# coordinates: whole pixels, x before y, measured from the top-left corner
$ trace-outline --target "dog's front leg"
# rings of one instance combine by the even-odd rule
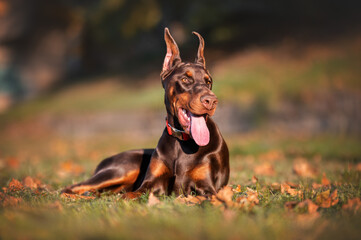
[[[157,153],[158,152],[155,152],[152,157],[149,166],[145,175],[144,180],[141,185],[135,192],[136,193],[140,194],[149,191],[159,195],[162,194],[168,194],[168,189],[170,182],[172,178],[172,172],[170,168],[166,165],[165,160],[161,159]]]

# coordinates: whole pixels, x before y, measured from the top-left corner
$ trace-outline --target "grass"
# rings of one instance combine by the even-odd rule
[[[62,197],[59,192],[62,187],[89,177],[91,173],[100,159],[123,149],[121,142],[111,141],[112,137],[97,140],[85,139],[75,141],[70,139],[49,135],[47,140],[34,138],[28,142],[7,149],[2,141],[0,152],[2,156],[1,186],[7,187],[12,178],[21,180],[28,176],[38,179],[46,186],[47,190],[37,190],[26,188],[22,190],[5,193],[0,210],[0,235],[2,239],[34,239],[57,238],[82,239],[87,238],[126,239],[306,239],[346,238],[351,239],[359,235],[360,213],[342,209],[348,200],[361,197],[361,172],[354,169],[361,156],[357,139],[339,139],[335,136],[326,136],[299,140],[291,137],[278,139],[268,138],[260,140],[257,136],[246,136],[240,142],[238,137],[229,137],[231,157],[231,175],[230,184],[234,188],[240,183],[242,192],[234,194],[234,199],[247,192],[247,187],[256,190],[259,195],[259,204],[250,209],[230,207],[226,210],[214,206],[208,201],[196,206],[189,206],[175,202],[176,196],[160,197],[161,205],[148,206],[148,194],[136,201],[120,199],[120,195],[104,194],[94,199],[73,199]],[[319,208],[316,216],[307,214],[307,210],[300,208],[286,210],[285,203],[291,201],[302,202],[305,198],[316,202],[317,195],[328,189],[337,190],[339,202],[330,208]],[[296,157],[305,158],[316,170],[315,176],[311,178],[299,176],[292,171]],[[303,197],[291,195],[271,187],[275,183],[293,182],[299,185],[296,189],[302,191]],[[276,172],[272,175],[255,174],[255,168],[266,162],[271,164]],[[330,187],[312,189],[312,183],[321,183],[323,172],[332,183]],[[22,200],[18,203],[9,205],[3,202],[10,196]],[[133,148],[140,144],[138,140],[124,144],[124,148]],[[64,168],[63,163],[68,161],[81,170]],[[258,177],[257,183],[250,180],[254,174]],[[7,145],[20,143],[15,139],[7,143]],[[349,148],[337,147],[341,141]],[[151,147],[151,141],[140,145]]]
[[[121,136],[99,132],[89,138],[63,134],[43,126],[39,120],[45,115],[53,117],[90,113],[101,114],[108,111],[126,112],[130,109],[141,112],[145,109],[155,110],[162,107],[162,89],[159,82],[143,87],[126,87],[115,80],[75,85],[16,107],[0,117],[0,187],[0,239],[205,239],[358,239],[360,235],[361,213],[360,204],[351,205],[348,200],[361,198],[361,137],[326,133],[309,135],[305,134],[275,133],[268,129],[261,128],[253,132],[224,135],[230,150],[231,177],[229,184],[235,191],[232,197],[234,205],[225,202],[215,207],[210,199],[195,205],[187,205],[176,200],[176,196],[159,196],[160,204],[149,205],[148,194],[143,195],[139,200],[123,200],[120,195],[104,194],[96,196],[73,198],[65,197],[60,194],[60,188],[88,178],[101,159],[124,150],[142,147],[155,147],[157,139],[153,137]],[[357,91],[361,90],[357,80],[361,74],[354,64],[361,60],[356,52],[332,50],[315,54],[311,50],[299,58],[284,58],[276,51],[256,49],[242,54],[241,58],[236,54],[233,59],[214,69],[215,92],[225,104],[235,102],[241,107],[252,107],[255,101],[263,101],[271,108],[290,98],[302,98],[306,91],[316,95],[321,91],[328,91],[330,86]],[[25,184],[25,178],[29,176],[37,182],[38,188],[23,187],[11,190],[10,184],[14,178]],[[332,206],[324,206],[330,197],[321,198],[329,189],[331,194],[337,192],[336,201]],[[258,205],[248,199],[243,207],[239,199],[250,196],[253,190],[257,193]],[[308,177],[297,171],[297,164],[300,160],[312,174]],[[306,198],[319,207],[316,212],[310,212],[310,207],[300,205]],[[290,191],[283,189],[285,184],[294,184]],[[331,183],[325,185],[325,178]],[[324,79],[328,75],[331,80]]]

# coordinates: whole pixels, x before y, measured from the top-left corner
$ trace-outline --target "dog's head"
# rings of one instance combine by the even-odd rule
[[[215,112],[218,100],[216,96],[212,91],[212,79],[206,67],[204,56],[204,40],[200,34],[193,32],[199,39],[199,46],[197,56],[194,63],[188,63],[182,62],[177,44],[166,27],[165,29],[165,40],[167,48],[167,52],[165,57],[161,74],[162,82],[165,92],[165,101],[168,117],[168,121],[174,126],[178,128],[182,128],[185,132],[191,136],[199,146],[204,146],[208,144],[209,140],[209,131],[206,122],[208,116],[212,116]]]

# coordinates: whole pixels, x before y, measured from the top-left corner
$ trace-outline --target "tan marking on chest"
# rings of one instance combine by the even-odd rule
[[[204,163],[206,164],[200,164],[198,165],[194,168],[188,172],[188,174],[194,181],[198,181],[206,179],[209,176],[210,172],[210,164],[208,163]]]
[[[152,175],[155,177],[160,177],[160,176],[169,174],[170,172],[169,168],[163,163],[163,161],[155,159],[154,158],[151,162],[149,167]]]

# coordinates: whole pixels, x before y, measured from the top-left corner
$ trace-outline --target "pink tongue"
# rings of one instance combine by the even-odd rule
[[[205,118],[202,116],[198,117],[191,114],[191,130],[190,128],[191,134],[195,142],[200,146],[204,146],[208,144],[209,142],[210,136],[209,131],[206,124]]]

